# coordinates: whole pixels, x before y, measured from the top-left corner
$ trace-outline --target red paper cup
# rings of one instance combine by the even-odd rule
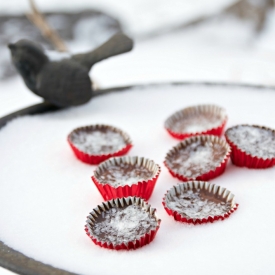
[[[100,164],[95,171],[92,179],[105,201],[106,200],[131,196],[135,196],[140,197],[147,200],[151,197],[153,191],[161,170],[159,165],[155,163],[151,160],[141,157],[116,157],[108,160]],[[144,174],[137,176],[137,174],[141,174],[142,173]]]
[[[234,195],[228,190],[219,186],[207,182],[197,181],[192,181],[184,183],[172,187],[170,190],[168,190],[163,199],[163,205],[168,215],[173,216],[176,221],[192,224],[200,224],[222,220],[229,217],[239,206],[234,201]]]
[[[214,105],[199,105],[186,108],[179,111],[170,116],[165,122],[165,128],[168,132],[173,137],[181,140],[192,136],[201,135],[210,135],[221,136],[223,132],[225,125],[227,121],[227,116],[224,108]]]
[[[265,132],[270,134],[274,141],[273,145],[275,149],[275,130],[266,127],[255,125],[250,125],[242,124],[244,125],[239,125],[229,128],[225,133],[225,137],[230,146],[232,151],[231,156],[232,163],[237,166],[241,167],[245,167],[257,169],[262,169],[271,167],[275,165],[275,150],[273,150],[273,156],[265,157],[255,154],[250,153],[250,148],[242,148],[242,146],[237,143],[236,144],[230,135],[230,131],[235,131],[242,127],[246,127],[248,129],[259,129]],[[247,137],[241,137],[241,140],[245,140],[247,143],[246,147],[250,145]],[[264,140],[258,140],[259,148],[264,145]],[[269,147],[267,150],[271,150]],[[250,146],[253,147],[253,145]]]
[[[159,228],[161,220],[157,218],[155,213],[156,209],[151,207],[147,202],[140,198],[136,197],[129,197],[125,198],[115,199],[104,202],[96,207],[89,215],[86,222],[85,229],[86,233],[96,245],[105,248],[119,250],[125,250],[136,249],[148,244],[153,241]],[[110,209],[120,209],[120,212],[128,208],[126,207],[132,207],[131,211],[133,210],[136,211],[133,207],[139,209],[147,219],[150,219],[151,226],[147,228],[141,226],[144,220],[134,220],[136,227],[140,227],[141,232],[135,236],[128,236],[128,240],[121,241],[124,237],[122,230],[126,230],[125,227],[127,227],[127,219],[136,219],[129,214],[133,212],[123,213],[126,224],[124,224],[122,229],[118,226],[114,225],[116,221],[114,217],[112,224],[106,218],[104,221],[104,217],[110,213]],[[99,223],[106,222],[109,226],[108,230],[110,230],[110,224],[115,227],[116,233],[114,237],[109,231],[108,235],[101,231],[98,235],[97,227]],[[130,230],[133,230],[132,225]]]
[[[112,157],[120,156],[124,155],[131,149],[132,145],[130,138],[126,133],[119,129],[108,125],[100,125],[96,124],[98,125],[94,125],[83,127],[78,128],[74,130],[69,134],[67,139],[76,157],[83,162],[95,165],[100,163]],[[105,151],[101,153],[99,151],[96,153],[90,153],[84,149],[80,147],[79,140],[83,139],[81,135],[89,136],[92,132],[97,133],[101,132],[103,136],[105,132],[106,133],[110,133],[121,139],[121,145],[114,144],[116,143],[106,146],[107,147],[113,147],[109,152]],[[96,143],[94,140],[90,142],[90,146],[94,146],[92,145]],[[99,147],[101,145],[94,145]],[[101,141],[99,141],[96,142],[99,143]]]
[[[216,136],[203,135],[188,138],[184,140],[170,150],[167,154],[164,163],[173,177],[175,177],[183,181],[196,180],[206,181],[215,178],[222,174],[225,170],[231,151],[230,146],[226,142],[226,141]],[[204,152],[204,149],[200,151],[198,148],[205,148],[206,155]],[[215,160],[214,154],[220,156]],[[182,160],[179,158],[182,154]],[[211,150],[213,153],[211,156]],[[193,159],[193,165],[192,162],[192,157]]]

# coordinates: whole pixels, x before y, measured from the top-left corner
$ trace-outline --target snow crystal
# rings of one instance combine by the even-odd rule
[[[170,198],[166,197],[166,201],[168,208],[169,208],[177,212],[183,216],[193,219],[201,219],[206,218],[210,216],[216,216],[223,215],[231,209],[231,202],[217,201],[216,197],[214,201],[211,197],[207,197],[203,196],[199,189],[197,190],[189,190],[177,196],[171,196]]]
[[[204,114],[196,114],[196,116],[185,117],[175,122],[171,128],[172,131],[180,133],[190,133],[201,132],[215,128],[221,125],[222,121],[221,117],[212,115],[213,116],[207,116]]]
[[[115,187],[123,186],[127,185],[131,186],[131,185],[148,179],[152,177],[153,173],[153,171],[151,171],[147,168],[143,166],[139,166],[121,162],[121,163],[115,165],[111,165],[106,168],[101,174],[99,178],[99,182],[107,183]]]
[[[152,230],[156,229],[157,225],[156,219],[138,205],[131,205],[124,208],[112,208],[105,212],[102,212],[100,216],[90,230],[93,236],[96,236],[97,239],[102,242],[109,242],[117,245],[122,243],[126,243],[140,239],[144,235]]]
[[[275,157],[275,135],[272,131],[260,128],[247,125],[240,125],[235,127],[228,130],[227,133],[227,137],[242,150],[251,155],[266,159]]]
[[[168,165],[173,171],[190,179],[195,178],[205,173],[215,169],[223,160],[226,153],[226,149],[221,145],[217,143],[208,142],[203,142],[199,140],[190,144],[185,147],[180,149],[172,156],[167,158],[166,161]]]
[[[88,131],[84,130],[80,130],[82,131],[74,132],[71,136],[71,141],[73,142],[74,146],[78,148],[79,150],[88,154],[92,154],[96,155],[113,153],[123,148],[126,144],[123,136],[119,133],[114,132],[110,130],[103,130],[105,131],[97,130]]]

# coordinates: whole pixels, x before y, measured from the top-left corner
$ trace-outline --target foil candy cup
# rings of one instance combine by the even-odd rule
[[[231,149],[229,145],[228,145],[226,141],[216,136],[211,135],[203,135],[199,136],[196,136],[185,139],[182,141],[168,152],[165,158],[164,164],[167,168],[172,176],[177,178],[182,181],[198,180],[199,181],[206,181],[217,177],[224,173],[228,161],[231,153]],[[167,163],[167,158],[172,158],[175,153],[179,150],[194,142],[200,141],[199,140],[212,142],[213,143],[218,143],[225,147],[226,149],[226,154],[225,154],[223,159],[219,165],[213,170],[208,171],[205,173],[194,178],[189,178],[182,174],[180,174],[172,170]]]
[[[115,158],[112,158],[100,164],[94,172],[94,176],[91,177],[94,183],[104,199],[104,200],[108,200],[112,199],[125,197],[132,196],[140,197],[147,200],[152,196],[153,191],[161,170],[160,166],[153,161],[142,157],[119,157]],[[130,185],[121,186],[117,187],[113,187],[107,180],[103,182],[100,178],[103,171],[108,169],[108,167],[120,164],[121,163],[129,163],[134,165],[147,167],[154,174],[150,178],[143,181],[140,181]]]
[[[191,181],[184,183],[180,184],[169,189],[165,195],[162,203],[168,215],[173,216],[174,220],[182,222],[197,225],[195,224],[213,223],[214,221],[223,220],[229,217],[232,213],[236,211],[239,205],[234,201],[234,195],[228,190],[219,186],[207,182],[199,181]],[[198,219],[200,218],[189,218],[180,214],[176,211],[171,209],[167,206],[167,199],[185,192],[188,190],[193,190],[198,189],[203,190],[212,195],[217,199],[219,199],[224,202],[230,202],[231,207],[228,211],[221,215],[213,216],[209,216],[206,218]]]
[[[210,135],[221,136],[222,134],[228,118],[224,109],[218,106],[214,105],[199,105],[195,106],[192,106],[181,110],[168,117],[164,125],[165,128],[168,132],[173,137],[181,140],[192,136],[203,135]],[[212,114],[218,117],[221,117],[221,121],[220,125],[217,126],[212,128],[206,129],[205,131],[199,132],[177,132],[173,130],[173,127],[174,123],[186,117],[197,117],[195,116],[199,114],[203,114],[207,115]]]
[[[125,250],[136,249],[148,244],[153,241],[160,226],[161,220],[155,215],[156,209],[151,207],[151,205],[141,198],[135,197],[128,197],[122,198],[114,199],[104,202],[96,207],[92,211],[87,218],[85,228],[86,233],[96,245],[99,245],[100,247],[117,250]],[[135,204],[141,206],[146,212],[150,213],[150,215],[154,217],[157,222],[157,226],[156,229],[151,230],[140,238],[130,242],[115,245],[110,242],[102,242],[94,236],[90,229],[96,222],[98,216],[103,212],[115,207],[123,207],[128,205],[132,205]]]
[[[71,147],[76,157],[80,160],[85,163],[96,165],[112,157],[121,156],[126,154],[132,147],[132,142],[128,134],[117,128],[107,125],[96,124],[96,125],[87,126],[81,127],[75,129],[69,134],[67,139],[69,144]],[[108,129],[112,131],[120,134],[123,138],[125,142],[125,146],[118,150],[114,152],[107,154],[99,154],[97,155],[89,154],[85,152],[80,150],[76,147],[71,139],[71,137],[73,133],[85,130],[99,130],[102,129]]]
[[[225,137],[230,146],[232,151],[231,156],[231,160],[234,165],[241,167],[245,167],[255,169],[262,169],[269,168],[275,165],[275,158],[263,158],[255,156],[252,155],[248,153],[241,149],[228,138],[227,134],[229,130],[235,127],[240,126],[251,126],[259,128],[270,131],[274,133],[275,133],[275,130],[272,129],[267,127],[255,125],[251,125],[243,124],[242,125],[238,125],[227,129],[225,133]]]

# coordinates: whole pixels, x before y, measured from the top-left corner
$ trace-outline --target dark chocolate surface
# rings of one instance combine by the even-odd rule
[[[113,153],[123,148],[126,144],[125,138],[122,135],[122,134],[108,127],[102,127],[98,128],[90,126],[92,127],[86,127],[78,129],[72,132],[69,137],[74,146],[83,152],[92,155],[99,155]]]
[[[214,114],[206,113],[197,113],[199,114],[195,114],[187,116],[182,117],[176,121],[175,122],[171,127],[171,130],[175,132],[182,133],[191,133],[202,132],[217,127],[222,124],[222,117],[218,115]]]
[[[247,125],[238,125],[227,130],[226,133],[227,138],[242,150],[251,155],[266,159],[275,157],[275,132],[274,130],[259,126]]]
[[[225,147],[218,143],[214,143],[210,141],[199,140],[189,144],[185,147],[178,150],[172,155],[167,158],[166,161],[167,164],[175,173],[183,175],[188,178],[195,178],[211,170],[214,170],[223,160],[225,156],[227,151]]]
[[[107,183],[115,187],[129,185],[131,185],[140,181],[143,181],[148,179],[152,177],[154,173],[150,170],[147,167],[129,163],[124,163],[122,162],[116,165],[111,165],[102,170],[98,179],[99,181],[103,183]]]
[[[184,192],[180,194],[173,196],[166,197],[166,201],[167,207],[177,212],[181,215],[188,218],[195,219],[201,219],[206,218],[210,216],[220,216],[228,212],[231,208],[231,202],[226,202],[226,199],[216,194],[212,194],[206,190],[200,189],[191,189]]]
[[[113,243],[113,245],[117,245],[123,243],[127,243],[133,241],[138,240],[147,233],[148,233],[152,230],[156,229],[158,223],[154,217],[148,212],[144,210],[141,206],[133,204],[125,207],[115,207],[101,213],[101,215],[97,218],[95,223],[91,226],[90,231],[91,235],[101,242]]]

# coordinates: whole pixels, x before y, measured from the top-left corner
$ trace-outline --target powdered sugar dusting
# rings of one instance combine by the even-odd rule
[[[275,157],[275,135],[272,131],[265,129],[257,127],[246,125],[240,125],[233,128],[229,129],[227,133],[227,137],[242,150],[251,155],[266,159]]]
[[[217,201],[212,200],[209,198],[203,197],[201,194],[200,189],[195,190],[189,190],[177,196],[171,196],[170,198],[166,197],[166,203],[169,208],[177,212],[183,216],[193,219],[201,219],[206,218],[210,216],[219,216],[224,214],[230,210],[231,206],[231,202]]]
[[[201,132],[215,128],[221,125],[222,123],[222,118],[217,116],[207,116],[204,114],[197,114],[196,116],[183,118],[177,121],[171,126],[171,130],[175,132],[182,133],[192,133]]]
[[[112,208],[105,212],[103,212],[99,218],[90,230],[93,236],[102,242],[112,243],[116,245],[123,243],[126,243],[140,239],[143,235],[154,229],[156,229],[157,225],[156,219],[138,205],[131,205],[124,208]]]
[[[122,135],[113,131],[109,130],[102,131],[100,130],[94,130],[90,131],[83,130],[72,133],[71,139],[75,147],[76,147],[81,151],[92,155],[92,154],[96,155],[112,153],[117,151],[123,148],[126,144],[124,139]]]
[[[153,174],[153,171],[150,171],[147,167],[143,166],[140,166],[122,162],[116,165],[112,165],[108,166],[100,176],[99,179],[100,182],[107,183],[113,186],[114,187],[116,187],[135,184],[141,181],[147,180],[151,178]]]
[[[185,147],[180,149],[172,156],[167,158],[166,161],[167,165],[176,173],[184,176],[190,179],[195,178],[203,174],[215,169],[223,160],[226,154],[226,150],[221,144],[209,142],[203,142],[199,140],[190,144]]]

